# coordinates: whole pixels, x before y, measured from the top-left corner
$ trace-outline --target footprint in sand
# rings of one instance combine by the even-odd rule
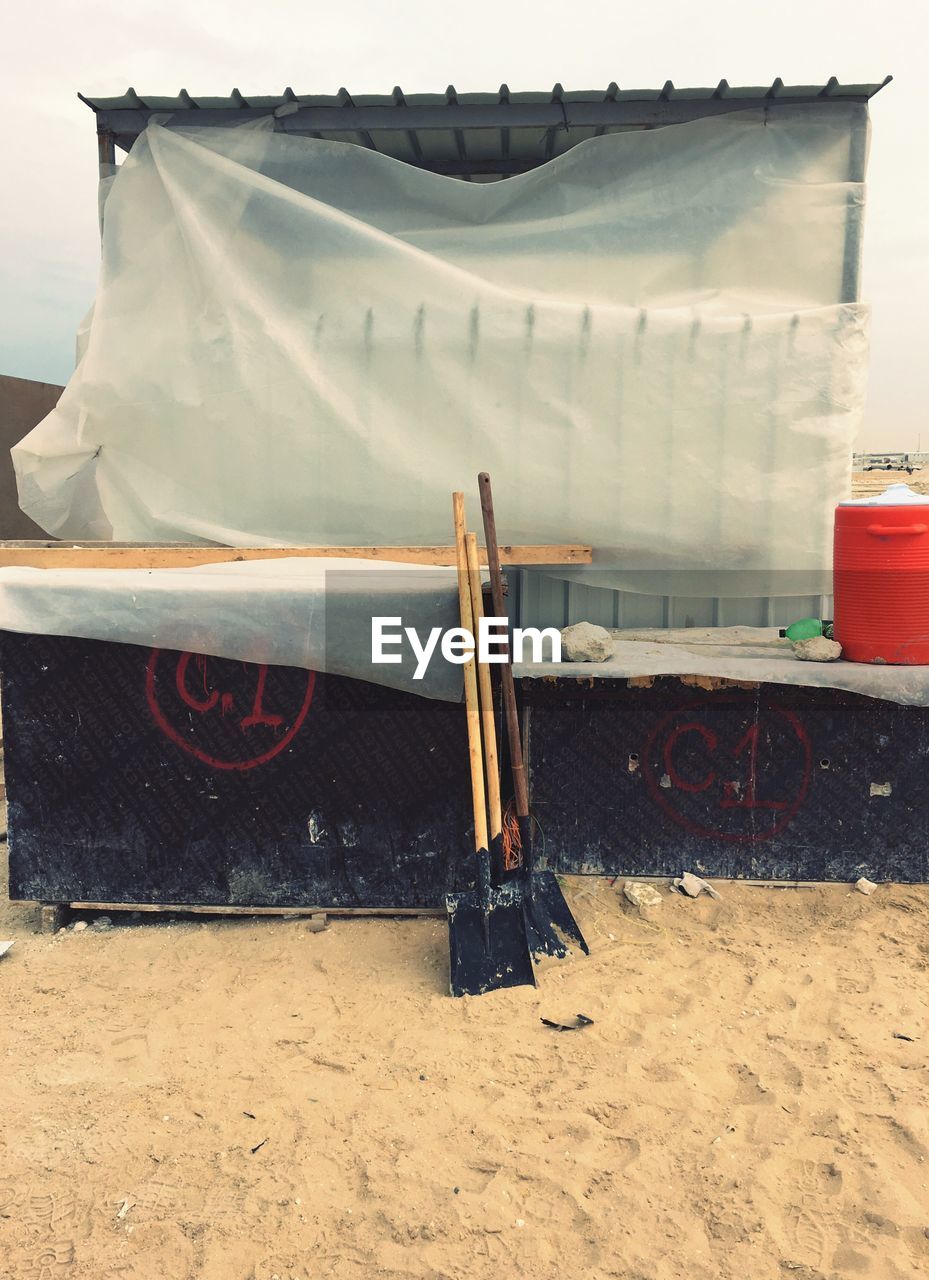
[[[76,1258],[73,1241],[67,1240],[41,1245],[20,1258],[22,1280],[57,1280],[68,1270]]]
[[[460,1190],[476,1194],[483,1194],[500,1171],[500,1165],[480,1165],[473,1164],[465,1166],[464,1170],[460,1171],[457,1178]]]
[[[613,1169],[619,1172],[623,1172],[639,1158],[641,1151],[641,1145],[637,1139],[613,1134],[612,1139],[615,1153],[612,1157],[611,1162]]]
[[[872,1267],[874,1258],[853,1248],[847,1243],[843,1243],[837,1248],[832,1257],[831,1265],[833,1270],[840,1276],[845,1277],[854,1274],[870,1275],[874,1274]]]
[[[926,1147],[910,1128],[893,1115],[882,1114],[874,1118],[881,1121],[888,1127],[890,1136],[895,1142],[907,1155],[921,1163],[925,1162],[929,1153]]]
[[[68,1192],[37,1192],[29,1196],[24,1202],[22,1210],[23,1221],[31,1226],[38,1227],[42,1232],[54,1235],[60,1232],[71,1232],[75,1224],[78,1206],[74,1196]]]
[[[739,1064],[729,1067],[730,1072],[736,1079],[738,1083],[733,1101],[736,1105],[755,1105],[761,1103],[773,1103],[775,1099],[773,1094],[761,1081],[758,1075],[745,1064]]]
[[[621,1104],[605,1102],[591,1105],[584,1110],[600,1128],[606,1131],[604,1135],[594,1134],[594,1136],[603,1137],[609,1142],[609,1163],[612,1170],[622,1172],[641,1156],[641,1144],[637,1139],[619,1131],[629,1128],[628,1108]]]
[[[797,1254],[797,1261],[817,1266],[821,1263],[826,1247],[826,1233],[819,1219],[808,1210],[798,1207],[794,1207],[788,1210],[786,1218],[790,1240]]]
[[[845,1091],[847,1099],[860,1108],[872,1109],[894,1104],[894,1096],[886,1084],[877,1077],[874,1067],[864,1065],[846,1082]]]
[[[835,1164],[826,1162],[822,1163],[807,1160],[799,1162],[795,1165],[795,1183],[799,1191],[804,1194],[825,1195],[836,1195],[841,1191],[843,1180],[841,1172]]]
[[[929,1271],[929,1227],[910,1227],[905,1230],[904,1238],[908,1248],[913,1255],[921,1260],[924,1260]]]
[[[798,1094],[804,1088],[804,1077],[802,1072],[791,1058],[770,1043],[766,1048],[759,1078],[760,1086],[776,1096]]]
[[[586,1115],[569,1117],[563,1115],[561,1132],[572,1149],[581,1147],[586,1144],[600,1139],[596,1126]]]
[[[542,1217],[559,1229],[573,1233],[572,1250],[574,1264],[583,1265],[587,1260],[587,1248],[592,1242],[597,1218],[583,1202],[583,1196],[578,1194],[573,1187],[561,1179],[541,1173],[534,1176],[520,1176],[520,1198],[527,1208],[531,1207],[537,1216]]]
[[[854,968],[850,970],[842,969],[835,974],[835,988],[841,995],[865,995],[873,992],[876,975],[874,965],[856,955]]]

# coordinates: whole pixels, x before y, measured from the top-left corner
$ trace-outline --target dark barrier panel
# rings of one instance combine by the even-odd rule
[[[624,681],[522,681],[522,693],[528,707],[531,798],[547,865],[557,871],[676,876],[689,869],[710,876],[791,879],[927,881],[929,841],[929,711],[830,690],[763,685],[756,689],[690,690],[675,679],[660,679],[650,688],[629,688]]]
[[[468,887],[472,865],[464,708],[339,677],[100,642],[6,634],[2,638],[2,689],[9,818],[10,896],[49,902],[87,901],[257,906],[441,908],[447,891]],[[623,681],[522,681],[528,721],[531,800],[544,863],[559,872],[670,875],[689,869],[709,875],[785,879],[929,880],[929,711],[832,691],[773,686],[705,692],[666,678],[647,689],[629,689]]]
[[[81,901],[233,905],[431,908],[443,906],[445,891],[468,887],[471,856],[465,710],[347,678],[103,642],[6,634],[2,635],[2,691],[8,800],[11,897],[53,902]]]

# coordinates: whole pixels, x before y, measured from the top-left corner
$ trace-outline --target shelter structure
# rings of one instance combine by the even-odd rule
[[[500,339],[495,368],[513,371],[499,398],[533,419],[537,404],[520,402],[520,387],[563,361],[541,401],[564,407],[562,427],[590,435],[617,420],[615,377],[594,406],[569,398],[620,352],[630,389],[638,376],[645,408],[668,351],[681,362],[670,380],[697,382],[718,456],[736,455],[754,431],[757,451],[744,454],[742,476],[762,494],[771,475],[788,475],[780,497],[790,499],[798,459],[776,455],[785,420],[792,448],[817,440],[832,484],[865,351],[859,281],[869,101],[888,81],[843,86],[834,77],[820,84],[678,89],[570,91],[412,94],[250,94],[82,97],[95,114],[102,179],[113,178],[119,151],[134,155],[121,204],[103,206],[121,252],[132,247],[132,215],[166,172],[195,181],[210,166],[208,226],[221,226],[224,174],[236,167],[242,247],[261,246],[263,278],[292,289],[287,244],[305,245],[286,218],[322,183],[338,234],[364,223],[357,241],[320,239],[322,267],[307,261],[274,333],[296,333],[295,351],[323,330],[305,326],[306,279],[338,284],[357,242],[388,286],[403,273],[381,254],[394,206],[406,217],[426,182],[454,194],[412,238],[417,262],[437,256],[438,271],[421,275],[437,320],[433,330],[417,295],[388,334],[379,374],[345,417],[369,430],[394,395],[392,424],[429,414],[390,377],[398,360],[418,360],[431,341],[444,374],[477,333],[477,303],[451,316],[460,262],[434,250],[478,185],[545,180],[545,166],[583,164],[574,186],[588,192],[612,156],[598,140],[692,124],[713,151],[713,122],[742,114],[747,126],[731,168],[742,185],[730,209],[680,255],[719,272],[706,286],[726,300],[693,318],[683,303],[648,330],[651,363],[641,361],[645,305],[634,296],[585,302],[570,269],[585,255],[546,240],[538,259],[569,282],[564,295],[547,299],[551,344],[531,371],[526,353],[537,316],[524,296],[511,227],[504,227],[504,252],[468,241],[487,311],[506,293],[487,330]],[[210,648],[195,603],[199,582],[190,574],[152,590],[134,576],[131,610],[110,578],[87,581],[81,624],[77,579],[36,589],[10,568],[0,578],[3,645],[12,893],[48,902],[433,911],[471,879],[463,712],[444,692],[427,699],[340,668],[312,671],[304,647],[305,583],[287,587],[293,658],[268,652],[269,603],[282,584],[261,584],[262,607],[231,613],[229,644]],[[924,836],[929,810],[919,778],[929,746],[929,679],[924,670],[795,664],[772,630],[747,645],[692,629],[735,621],[768,625],[827,609],[826,597],[763,599],[755,616],[730,616],[720,593],[691,600],[581,580],[591,509],[575,499],[577,537],[563,537],[560,578],[517,565],[510,582],[521,622],[690,626],[690,632],[624,649],[605,669],[533,663],[518,671],[530,801],[543,833],[541,860],[562,873],[752,875],[785,878],[929,880]],[[757,270],[768,226],[796,228],[796,208],[755,190],[753,147],[770,145],[770,124],[785,125],[770,163],[775,176],[784,157],[802,204],[827,188],[828,266],[808,292],[800,271],[785,302]],[[656,200],[633,210],[629,224],[648,232],[632,247],[602,237],[594,247],[618,279],[650,254],[660,264],[668,227]],[[376,325],[338,311],[327,390],[373,357]],[[377,181],[396,176],[404,200],[345,212],[344,167]],[[669,455],[687,411],[668,401],[645,427],[627,404],[627,434],[658,438]],[[653,530],[664,531],[700,475],[711,488],[713,467],[687,454],[685,484],[669,483]],[[213,407],[185,365],[178,434],[201,424]],[[642,190],[678,193],[668,175],[686,147],[661,160],[632,158]],[[497,485],[501,535],[521,543],[554,541],[507,525],[517,486]],[[286,144],[298,137],[333,144],[309,178]],[[761,384],[755,415],[712,430],[737,395]],[[122,313],[97,310],[105,344],[140,293],[130,280]],[[199,580],[227,602],[240,565]],[[295,382],[272,406],[287,402],[305,427],[305,387]],[[746,322],[731,305],[745,279],[758,308]],[[754,542],[762,548],[780,532],[773,507]],[[610,207],[573,224],[611,228]],[[753,499],[735,491],[737,535]],[[715,251],[736,226],[737,253],[725,260]],[[814,226],[800,256],[815,262],[821,244]],[[69,484],[74,473],[66,430],[58,436]],[[816,326],[806,350],[796,337],[811,312]],[[637,495],[629,490],[615,522],[628,518]],[[512,276],[486,278],[495,256]],[[842,362],[851,350],[854,377],[843,383]],[[114,254],[114,269],[147,255]],[[777,247],[786,262],[794,240],[782,235]],[[473,374],[466,386],[479,396],[486,380]],[[749,268],[733,287],[732,260]],[[832,516],[819,501],[819,535]],[[725,189],[730,169],[711,174]],[[105,369],[126,372],[111,353]]]
[[[625,577],[532,577],[520,583],[521,619],[564,624],[580,614],[624,626],[778,622],[776,597],[788,614],[822,611],[816,593],[801,603],[791,595],[828,592],[828,505],[844,495],[863,396],[868,317],[857,302],[869,101],[881,84],[842,85],[834,78],[819,85],[653,89],[481,94],[279,95],[85,97],[98,122],[107,221],[102,284],[77,371],[56,411],[14,453],[23,507],[49,532],[68,539],[204,540],[235,545],[443,541],[447,490],[476,465],[493,469],[515,541],[596,543],[599,568],[621,566]],[[658,565],[691,573],[709,561],[728,576],[693,591],[637,572]],[[387,475],[418,517],[407,521],[385,488]],[[763,576],[786,569],[807,575],[790,589]],[[132,155],[112,184],[118,148]],[[756,512],[750,533],[741,517],[746,503]],[[795,512],[820,513],[801,531]],[[570,457],[570,484],[557,478]]]

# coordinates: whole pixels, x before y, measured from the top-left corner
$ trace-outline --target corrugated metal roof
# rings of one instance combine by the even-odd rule
[[[97,114],[98,128],[111,133],[117,144],[127,150],[154,113],[171,113],[190,125],[226,124],[273,115],[282,131],[355,143],[422,167],[459,176],[500,177],[532,168],[591,136],[630,129],[651,128],[750,107],[835,101],[865,103],[892,79],[888,76],[880,82],[842,86],[834,76],[823,84],[786,86],[779,78],[768,86],[734,87],[724,80],[709,88],[676,88],[671,81],[656,89],[625,89],[612,82],[605,90],[565,91],[560,83],[546,92],[513,92],[505,84],[495,93],[460,93],[451,85],[443,93],[405,94],[398,86],[389,95],[353,94],[343,87],[336,95],[298,94],[288,87],[278,95],[246,95],[235,89],[227,96],[193,96],[183,89],[177,95],[139,95],[132,87],[117,97],[78,96]]]

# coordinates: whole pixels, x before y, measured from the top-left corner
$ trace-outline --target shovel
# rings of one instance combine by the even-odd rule
[[[450,991],[455,996],[480,994],[504,987],[536,984],[520,896],[513,886],[493,887],[485,794],[484,761],[486,752],[491,821],[490,831],[499,849],[502,844],[502,820],[490,674],[473,655],[463,667],[474,827],[477,890],[446,895],[449,929],[450,965]],[[474,636],[480,614],[480,576],[477,564],[476,542],[473,547],[474,573],[470,571],[464,523],[464,499],[461,493],[453,494],[461,626]],[[478,671],[482,671],[483,715],[479,700]],[[482,719],[484,728],[484,746],[482,750]]]
[[[508,651],[507,662],[501,667],[501,683],[507,728],[514,792],[514,803],[519,834],[519,865],[513,869],[515,883],[521,884],[525,925],[531,954],[566,957],[571,942],[577,945],[584,954],[589,954],[589,948],[576,922],[553,872],[534,870],[532,824],[529,809],[528,788],[516,702],[514,679]],[[494,614],[501,619],[506,617],[503,585],[496,531],[490,475],[483,471],[478,478]]]

